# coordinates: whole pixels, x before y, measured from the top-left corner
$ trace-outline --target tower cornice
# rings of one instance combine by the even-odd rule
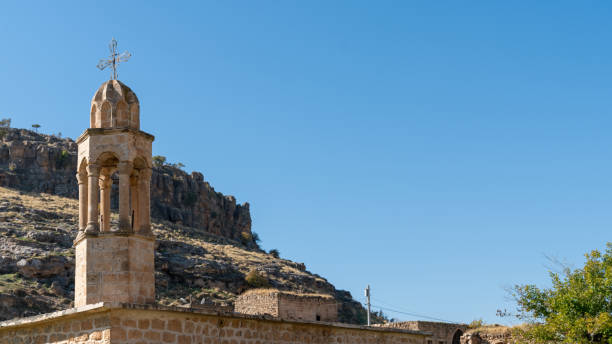
[[[104,128],[88,128],[76,139],[76,143],[78,144],[84,141],[88,136],[101,135],[111,135],[121,133],[131,133],[145,138],[151,141],[155,141],[155,136],[146,132],[125,127],[127,128],[112,128],[108,129]]]

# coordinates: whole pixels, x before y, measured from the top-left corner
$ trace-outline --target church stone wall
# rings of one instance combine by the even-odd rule
[[[0,343],[70,343],[107,344],[157,344],[161,343],[176,344],[231,344],[235,343],[246,344],[273,343],[277,344],[322,343],[424,344],[427,333],[383,328],[369,328],[352,325],[274,320],[261,317],[216,313],[202,313],[192,310],[169,307],[124,305],[110,307],[103,305],[96,309],[83,311],[73,310],[71,315],[63,315],[59,312],[37,317],[20,319],[14,322],[8,321],[0,324]]]
[[[51,313],[41,316],[33,317],[41,320],[38,322],[29,324],[27,322],[21,325],[13,326],[1,326],[5,323],[0,323],[0,343],[5,344],[23,344],[27,343],[56,344],[106,344],[111,343],[110,338],[110,319],[107,314],[80,314],[77,316],[62,317],[56,318],[52,316],[57,313]]]

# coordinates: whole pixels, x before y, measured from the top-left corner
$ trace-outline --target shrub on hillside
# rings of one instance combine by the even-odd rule
[[[482,327],[486,324],[485,323],[481,317],[480,319],[476,319],[471,322],[468,326],[468,328],[473,329]]]
[[[254,288],[262,288],[269,287],[269,282],[267,278],[256,270],[252,270],[247,274],[248,275],[244,278],[248,285]]]

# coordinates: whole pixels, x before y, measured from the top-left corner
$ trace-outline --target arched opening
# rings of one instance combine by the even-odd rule
[[[459,329],[457,329],[453,336],[452,343],[453,344],[460,344],[460,339],[464,332]]]
[[[142,219],[141,208],[144,206],[141,206],[142,199],[141,194],[143,192],[141,189],[141,178],[143,178],[143,174],[141,173],[144,169],[148,167],[147,163],[145,159],[141,157],[134,159],[132,172],[130,176],[130,203],[131,207],[130,212],[130,216],[131,226],[132,230],[138,231],[141,225]]]
[[[96,124],[96,122],[97,108],[95,104],[92,104],[90,115],[90,128],[95,128]]]
[[[130,123],[131,121],[130,127],[139,130],[140,123],[139,116],[139,107],[138,103],[135,103],[130,105]]]
[[[122,101],[117,104],[117,121],[116,126],[119,127],[125,127],[129,126],[128,109],[128,105],[124,102]]]
[[[89,195],[88,186],[87,159],[83,158],[80,163],[78,167],[77,174],[78,185],[79,199],[79,230],[83,230],[86,228],[88,220],[88,203],[87,205]]]
[[[113,208],[117,210],[117,207],[113,207],[113,200],[118,198],[119,190],[117,186],[116,176],[116,172],[119,161],[115,154],[110,152],[105,152],[98,157],[97,162],[100,167],[99,184],[100,195],[99,208],[99,219],[98,219],[100,231],[105,232],[109,232],[113,223],[111,211]]]
[[[83,158],[80,163],[77,170],[77,173],[82,174],[86,174],[87,163],[87,159],[85,158]]]
[[[95,127],[100,128],[108,128],[112,127],[111,108],[111,104],[107,101],[105,101],[102,105],[101,107],[99,119],[98,125]]]

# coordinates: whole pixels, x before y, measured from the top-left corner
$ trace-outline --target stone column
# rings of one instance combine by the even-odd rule
[[[131,232],[130,207],[130,177],[132,170],[132,163],[128,161],[123,161],[118,163],[119,183],[119,230],[123,232]]]
[[[98,184],[100,169],[99,165],[93,163],[89,163],[87,167],[88,179],[88,221],[85,233],[95,233],[99,232],[98,219],[98,205],[99,199]]]
[[[99,184],[100,186],[100,199],[101,219],[102,221],[100,229],[101,232],[109,232],[110,230],[111,209],[110,208],[110,199],[112,187],[112,179],[110,171],[102,171],[104,172]]]
[[[87,201],[88,199],[88,195],[87,172],[84,170],[76,174],[78,182],[79,194],[79,231],[84,231],[87,225],[88,221],[87,222],[88,205]]]
[[[131,206],[131,213],[130,213],[132,224],[132,230],[136,232],[139,228],[139,218],[140,214],[139,207],[139,202],[138,181],[139,175],[138,171],[134,170],[134,171],[130,178],[130,184]]]
[[[151,234],[150,217],[150,184],[152,173],[152,168],[145,168],[140,170],[139,177],[139,215],[139,232],[146,235]]]

